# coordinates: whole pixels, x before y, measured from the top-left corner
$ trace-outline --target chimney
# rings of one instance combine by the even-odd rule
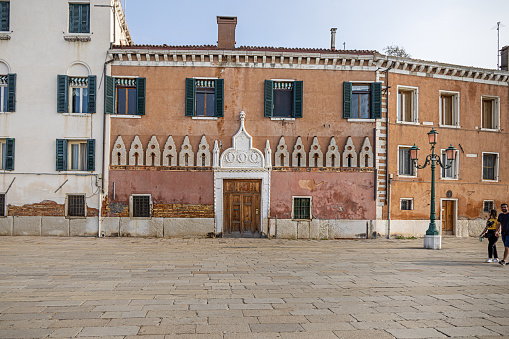
[[[217,45],[219,49],[235,49],[235,32],[237,21],[237,17],[221,16],[217,16],[218,30],[218,38]]]
[[[337,28],[331,28],[331,50],[335,51],[336,50],[335,46],[336,34]]]
[[[501,50],[501,65],[500,69],[506,71],[508,71],[509,63],[509,46],[503,46]]]

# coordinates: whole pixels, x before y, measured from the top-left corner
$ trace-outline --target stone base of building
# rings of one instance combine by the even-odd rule
[[[442,236],[440,235],[424,235],[424,248],[426,249],[430,249],[437,250],[441,249],[441,242]]]

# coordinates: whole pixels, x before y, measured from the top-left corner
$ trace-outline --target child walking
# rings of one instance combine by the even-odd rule
[[[498,256],[496,247],[496,243],[499,237],[495,235],[496,230],[498,221],[497,220],[497,210],[492,209],[488,218],[485,229],[481,233],[480,237],[482,237],[486,234],[485,238],[488,238],[488,258],[485,262],[498,262]]]

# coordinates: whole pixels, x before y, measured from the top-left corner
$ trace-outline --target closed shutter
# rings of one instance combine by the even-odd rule
[[[69,33],[80,33],[80,5],[78,4],[69,4]]]
[[[80,33],[89,33],[90,31],[90,5],[88,4],[83,4],[78,6],[80,6]]]
[[[381,117],[382,95],[382,83],[380,82],[376,82],[371,84],[371,118],[376,119],[380,119]]]
[[[218,117],[223,117],[224,113],[224,79],[216,79],[215,82],[215,116]]]
[[[303,116],[303,82],[301,81],[295,81],[294,83],[293,96],[293,110],[294,108],[293,117],[296,118],[302,118]]]
[[[271,80],[265,80],[265,84],[264,97],[265,98],[264,105],[264,116],[267,117],[272,117],[273,113],[273,81]]]
[[[6,111],[9,112],[15,112],[16,96],[16,74],[8,74],[7,79],[7,106]]]
[[[57,139],[56,142],[56,171],[63,171],[67,170],[67,140],[65,139]]]
[[[95,139],[88,139],[87,142],[87,171],[95,171]]]
[[[186,78],[185,92],[185,116],[194,116],[195,114],[195,79],[191,78]]]
[[[136,82],[136,86],[137,92],[136,90],[137,99],[136,104],[137,102],[136,113],[138,115],[145,115],[145,105],[146,79],[144,78],[138,78]]]
[[[10,170],[10,171],[14,170],[14,166],[15,148],[15,139],[13,138],[7,138],[6,141],[6,156],[5,160],[6,160],[5,166],[5,170]]]
[[[114,77],[106,76],[105,79],[104,93],[105,97],[105,105],[104,103],[105,110],[105,114],[115,114],[115,79]]]
[[[343,118],[350,118],[351,116],[351,109],[352,89],[352,83],[350,82],[344,82],[343,85]]]
[[[9,27],[10,7],[10,2],[0,2],[0,31],[6,32],[9,31]]]
[[[96,111],[96,76],[89,76],[88,79],[88,112],[86,113],[95,113]]]
[[[57,112],[60,113],[67,113],[68,111],[68,97],[69,79],[67,75],[58,75],[57,80]]]

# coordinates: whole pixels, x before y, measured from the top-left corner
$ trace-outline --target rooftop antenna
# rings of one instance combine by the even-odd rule
[[[497,70],[501,69],[500,68],[500,55],[501,57],[499,42],[500,44],[500,27],[504,27],[506,26],[499,21],[496,26],[492,27],[492,29],[495,29],[496,27],[497,33]]]

